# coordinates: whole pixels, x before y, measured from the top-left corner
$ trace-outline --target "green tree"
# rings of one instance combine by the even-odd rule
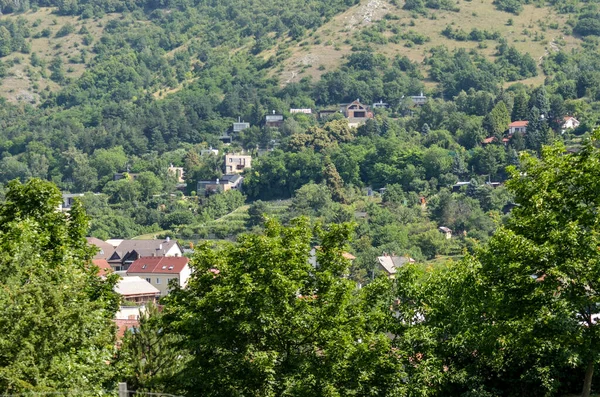
[[[489,114],[484,117],[483,124],[484,128],[488,131],[489,136],[494,136],[500,143],[506,130],[507,130],[510,123],[510,115],[506,106],[504,102],[500,101],[492,110]]]
[[[0,262],[0,343],[2,347],[0,355],[0,388],[7,393],[70,391],[100,392],[108,378],[110,368],[106,363],[112,359],[114,341],[114,327],[112,320],[118,306],[118,297],[112,291],[115,281],[114,277],[103,280],[97,276],[97,269],[89,265],[94,252],[87,244],[85,238],[89,221],[78,202],[74,204],[68,216],[56,210],[62,200],[60,191],[53,184],[37,179],[32,179],[24,184],[14,181],[9,183],[5,203],[0,206],[0,243],[3,253]]]
[[[266,203],[261,200],[254,201],[249,207],[248,212],[249,217],[247,222],[247,226],[251,227],[264,224],[265,216],[268,211],[268,207],[267,203]]]
[[[350,263],[341,255],[352,229],[347,224],[333,225],[328,229],[317,228],[312,232],[305,220],[296,220],[288,229],[268,220],[264,235],[244,235],[236,244],[218,252],[205,245],[198,248],[192,262],[194,271],[186,289],[178,290],[165,299],[165,316],[172,330],[182,335],[181,347],[192,354],[183,374],[185,392],[191,396],[225,396],[238,395],[271,396],[279,395],[296,396],[378,395],[395,396],[405,393],[401,355],[390,348],[392,342],[383,331],[385,319],[391,316],[389,308],[392,301],[388,281],[375,282],[373,286],[358,290],[354,282],[344,277]],[[316,252],[316,268],[308,262],[312,239],[317,239],[320,247]]]

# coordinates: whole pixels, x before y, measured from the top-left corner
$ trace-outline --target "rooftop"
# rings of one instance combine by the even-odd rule
[[[127,275],[136,274],[154,273],[161,274],[179,274],[185,267],[189,263],[189,259],[185,257],[141,257],[132,263],[127,271]]]
[[[143,279],[138,276],[126,276],[121,279],[117,284],[114,289],[117,293],[125,297],[128,297],[144,295],[159,295],[160,291],[155,287]]]

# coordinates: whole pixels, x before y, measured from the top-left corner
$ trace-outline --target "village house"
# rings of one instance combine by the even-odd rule
[[[98,268],[98,272],[97,275],[101,277],[105,276],[113,271],[111,266],[109,264],[106,259],[92,259],[92,264]]]
[[[528,121],[520,120],[519,121],[515,121],[510,123],[509,126],[509,135],[513,135],[514,133],[519,132],[523,134],[525,134],[527,129]]]
[[[452,230],[446,227],[442,226],[437,229],[444,235],[446,239],[451,239],[452,237]]]
[[[127,271],[127,276],[137,276],[147,281],[160,291],[160,296],[164,296],[168,294],[171,288],[170,284],[172,280],[176,280],[175,282],[179,287],[184,288],[187,284],[189,278],[191,274],[191,269],[189,266],[189,259],[185,257],[141,257],[134,261]]]
[[[377,103],[373,103],[372,105],[372,109],[386,109],[390,107],[391,106],[387,103],[385,103],[381,100]]]
[[[373,114],[367,106],[360,103],[359,98],[351,103],[347,104],[340,104],[340,110],[347,119],[363,119],[372,118]]]
[[[420,106],[424,105],[427,101],[427,97],[421,91],[420,95],[412,96],[411,95],[411,99],[414,105],[416,106]]]
[[[244,177],[238,174],[231,174],[229,175],[223,175],[222,177],[215,180],[206,180],[198,181],[197,184],[196,194],[201,197],[203,196],[207,196],[211,194],[222,193],[231,190],[241,190]]]
[[[289,111],[290,114],[312,114],[312,109],[308,108],[291,108]]]
[[[70,210],[76,198],[80,197],[84,197],[84,193],[75,194],[67,193],[63,193],[62,196],[62,203],[59,207],[60,212],[61,211],[66,211]]]
[[[252,156],[239,154],[230,153],[225,155],[225,174],[231,175],[229,174],[242,173],[246,169],[251,168]]]
[[[94,237],[86,237],[87,241],[89,245],[92,245],[98,248],[98,251],[94,255],[93,259],[102,259],[106,260],[113,254],[114,250],[114,246],[104,241]]]
[[[239,133],[244,130],[250,128],[250,124],[249,122],[245,122],[238,118],[238,121],[233,123],[232,129],[233,133]]]
[[[115,286],[113,290],[122,297],[124,302],[131,304],[143,305],[149,303],[157,303],[158,299],[160,296],[160,290],[153,286],[148,281],[137,276],[126,276],[121,278]]]
[[[284,116],[281,114],[277,114],[274,109],[272,113],[273,114],[267,115],[265,117],[265,125],[268,127],[274,128],[278,128],[282,125],[284,120]]]
[[[174,176],[176,179],[178,183],[184,183],[184,171],[183,167],[176,167],[172,164],[170,164],[168,168],[168,172],[169,174]]]
[[[118,243],[108,261],[114,271],[126,271],[134,261],[142,257],[182,257],[182,249],[178,242],[167,237],[165,240],[123,240]]]
[[[210,149],[203,149],[200,151],[200,155],[203,156],[213,155],[218,156],[219,154],[219,150],[217,149],[213,149],[212,146],[208,148]]]
[[[567,116],[563,118],[563,123],[561,127],[561,133],[563,133],[567,130],[572,129],[579,127],[580,123],[577,119],[571,116]]]
[[[390,255],[384,252],[384,255],[377,257],[378,265],[379,269],[383,271],[387,276],[387,277],[391,279],[395,278],[395,273],[396,275],[398,269],[402,267],[408,263],[413,263],[416,261],[414,259],[407,256],[400,256]]]

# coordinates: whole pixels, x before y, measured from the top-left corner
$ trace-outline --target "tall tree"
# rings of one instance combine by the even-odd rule
[[[240,238],[237,244],[219,252],[214,251],[205,245],[197,249],[193,262],[194,271],[186,289],[176,291],[166,299],[165,313],[172,329],[182,335],[182,348],[192,353],[192,357],[184,372],[185,388],[188,396],[229,396],[233,395],[270,396],[400,395],[405,388],[400,356],[391,349],[391,341],[384,332],[381,319],[387,316],[392,302],[388,286],[375,283],[381,291],[378,295],[370,288],[356,289],[355,283],[344,277],[350,263],[341,255],[351,231],[348,225],[333,225],[327,230],[317,227],[313,233],[304,219],[292,222],[292,227],[284,228],[272,221],[268,221],[264,235],[247,235]],[[316,251],[316,265],[311,265],[309,252],[314,237],[321,247]]]
[[[113,357],[114,327],[112,320],[118,306],[118,298],[112,291],[115,281],[114,276],[104,280],[97,277],[97,268],[90,266],[93,251],[87,244],[85,238],[89,221],[77,201],[73,206],[69,215],[56,211],[62,200],[60,192],[53,184],[37,179],[32,179],[24,184],[14,181],[9,184],[5,203],[0,206],[0,243],[2,254],[0,261],[0,356],[0,388],[8,393],[65,391],[70,392],[100,392],[109,375],[109,367],[106,363]]]

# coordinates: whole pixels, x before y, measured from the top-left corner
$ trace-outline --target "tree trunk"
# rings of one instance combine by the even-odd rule
[[[594,361],[590,360],[588,363],[585,375],[584,385],[582,393],[582,397],[590,397],[591,392],[592,380],[594,369]]]

